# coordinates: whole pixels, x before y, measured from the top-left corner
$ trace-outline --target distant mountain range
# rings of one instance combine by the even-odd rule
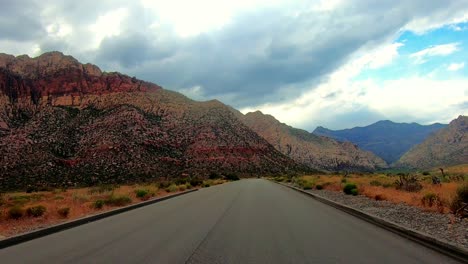
[[[312,132],[317,135],[330,137],[340,141],[349,141],[355,144],[361,148],[372,152],[383,159],[389,164],[396,162],[404,154],[414,146],[423,142],[431,134],[447,126],[447,125],[437,123],[430,125],[422,125],[415,123],[397,123],[386,120],[377,122],[368,126],[341,130],[332,130],[322,127],[318,127]]]
[[[399,167],[418,168],[424,168],[428,169],[438,167],[448,166],[468,163],[468,116],[460,116],[454,120],[446,127],[431,135],[422,143],[413,147],[413,148],[402,156],[395,166]]]
[[[294,128],[278,121],[273,116],[264,114],[259,111],[255,111],[239,117],[247,126],[264,138],[278,150],[285,155],[300,163],[309,167],[332,171],[341,170],[370,171],[387,167],[386,162],[372,153],[361,149],[349,142],[339,142],[333,139],[316,135],[300,129]]]

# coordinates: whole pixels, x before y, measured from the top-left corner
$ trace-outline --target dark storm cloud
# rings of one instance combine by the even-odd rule
[[[23,1],[1,1],[0,6],[0,38],[17,41],[24,41],[36,39],[45,33],[40,18],[37,13],[38,7],[34,1]]]

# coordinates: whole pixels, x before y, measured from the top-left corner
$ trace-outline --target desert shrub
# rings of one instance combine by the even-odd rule
[[[438,195],[434,193],[426,193],[421,199],[422,204],[425,206],[432,207],[433,205],[437,205],[440,204],[440,199]]]
[[[106,205],[113,206],[123,206],[131,203],[132,201],[130,197],[125,195],[112,195],[105,199],[104,201]]]
[[[164,191],[169,192],[176,192],[178,189],[177,185],[173,184],[172,184],[164,189],[166,190]]]
[[[374,198],[376,201],[380,201],[385,200],[385,198],[382,194],[378,194],[374,196]]]
[[[371,186],[382,186],[382,183],[381,182],[376,180],[372,180],[370,183]]]
[[[381,186],[384,188],[389,188],[393,186],[393,185],[389,183],[385,183]]]
[[[88,202],[89,200],[89,196],[77,193],[73,193],[72,195],[72,199],[77,202],[82,203]]]
[[[202,186],[203,187],[210,187],[212,184],[212,182],[210,181],[203,181]]]
[[[190,183],[186,183],[186,188],[188,189],[192,189],[193,187]]]
[[[100,199],[98,200],[97,200],[93,203],[93,207],[96,209],[102,209],[105,204],[105,201]]]
[[[218,179],[222,177],[221,175],[216,172],[211,172],[209,175],[209,179]]]
[[[347,183],[347,179],[346,178],[342,178],[341,181],[341,183]]]
[[[136,197],[141,199],[144,200],[149,198],[149,190],[145,189],[139,189],[135,190]]]
[[[422,174],[426,176],[430,175],[430,172],[426,171],[422,172]]]
[[[27,208],[26,212],[28,216],[37,217],[39,217],[43,215],[46,211],[46,207],[45,207],[41,205],[37,205],[39,206],[35,206]]]
[[[192,178],[194,179],[191,179],[189,183],[190,183],[191,186],[201,186],[203,182],[201,179],[197,178]]]
[[[179,191],[185,191],[187,188],[188,187],[184,184],[180,184],[182,185],[178,185],[178,187]]]
[[[418,178],[414,175],[399,173],[399,179],[395,181],[395,185],[396,189],[402,190],[410,192],[417,192],[421,190],[422,186]]]
[[[240,180],[239,176],[237,174],[233,173],[229,173],[225,175],[225,178],[230,181],[235,181]]]
[[[358,195],[358,189],[352,189],[350,193],[350,194],[354,196]]]
[[[450,208],[454,213],[458,211],[463,205],[468,203],[468,183],[464,183],[463,185],[459,186],[454,197],[453,198],[450,204]]]
[[[305,190],[309,190],[313,188],[314,186],[314,184],[310,182],[307,181],[306,180],[302,186],[303,189]]]
[[[63,218],[67,218],[70,212],[70,208],[68,207],[65,207],[57,209],[57,213]]]
[[[343,191],[344,193],[349,195],[351,194],[355,195],[352,192],[352,190],[356,190],[357,192],[357,185],[355,184],[349,183],[344,186]]]
[[[318,190],[322,190],[323,188],[323,186],[319,184],[314,187]]]
[[[17,205],[12,207],[8,210],[8,217],[11,219],[17,219],[21,218],[24,214],[25,213],[23,208],[20,206]]]
[[[173,183],[169,181],[160,181],[158,184],[158,188],[164,189],[172,185]]]

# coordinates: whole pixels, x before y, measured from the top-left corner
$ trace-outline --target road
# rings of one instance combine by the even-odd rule
[[[438,253],[319,202],[311,198],[283,186],[262,179],[249,179],[208,188],[87,224],[14,246],[0,250],[0,263],[7,263],[400,263],[457,263]]]

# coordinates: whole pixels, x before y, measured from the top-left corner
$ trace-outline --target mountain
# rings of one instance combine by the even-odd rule
[[[409,151],[403,155],[395,165],[398,167],[423,168],[430,168],[464,164],[468,163],[468,116],[459,116],[458,118],[450,122],[449,126],[439,130],[438,132],[430,136],[422,143],[414,147]]]
[[[166,90],[155,84],[146,82],[118,73],[104,73],[95,65],[79,63],[76,59],[58,52],[50,52],[35,58],[0,54],[0,154],[0,190],[20,189],[29,186],[66,186],[89,185],[101,183],[121,183],[143,181],[160,177],[172,177],[205,176],[212,172],[251,175],[285,173],[303,168],[280,152],[240,121],[227,106],[217,101],[199,102],[191,100],[180,94]]]
[[[368,171],[387,167],[385,161],[371,153],[360,149],[352,143],[348,142],[343,143],[327,137],[318,136],[303,130],[292,127],[280,122],[270,115],[265,115],[259,111],[248,113],[243,117],[239,112],[238,116],[243,122],[273,145],[276,149],[300,163],[312,168],[334,171],[347,170],[352,170],[359,171],[363,170]]]
[[[321,127],[317,127],[313,132],[314,134],[333,138],[340,141],[349,141],[357,145],[364,150],[370,151],[382,158],[389,164],[391,164],[398,160],[402,155],[414,146],[422,142],[431,134],[446,126],[442,124],[437,123],[430,125],[420,125],[416,123],[396,123],[387,120],[385,121],[380,121],[365,127],[357,127],[349,129],[339,130],[331,130]]]

